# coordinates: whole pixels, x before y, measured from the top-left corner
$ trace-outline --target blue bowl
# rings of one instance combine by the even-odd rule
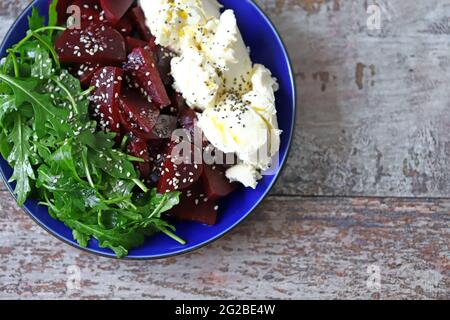
[[[176,225],[178,235],[187,240],[187,245],[181,245],[164,235],[158,235],[147,239],[144,245],[129,252],[128,259],[151,259],[162,258],[189,252],[206,245],[221,237],[231,230],[244,220],[266,196],[275,182],[283,165],[285,164],[293,134],[295,123],[296,97],[294,76],[286,50],[279,35],[269,20],[260,9],[251,0],[220,0],[225,8],[234,10],[245,42],[251,49],[251,55],[254,62],[266,65],[278,80],[281,88],[276,95],[280,127],[283,131],[279,158],[280,164],[277,174],[270,176],[265,176],[258,186],[256,190],[242,188],[222,201],[220,205],[220,212],[218,224],[210,227],[194,223],[183,222]],[[74,240],[70,229],[62,223],[51,218],[46,207],[40,206],[36,200],[31,199],[26,202],[24,209],[40,226],[59,239],[78,248],[107,257],[115,257],[112,251],[99,247],[95,239],[91,240],[87,248],[81,248]],[[20,16],[15,22],[7,34],[0,48],[0,57],[5,56],[6,50],[23,38],[28,28],[27,16],[31,15],[31,5],[35,6],[43,16],[47,14],[49,0],[35,0]],[[12,174],[12,169],[4,159],[0,157],[0,167],[3,178],[6,183]],[[7,185],[12,192],[15,186],[13,182]]]

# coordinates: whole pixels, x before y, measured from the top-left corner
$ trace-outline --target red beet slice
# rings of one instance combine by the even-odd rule
[[[100,2],[101,6],[105,13],[105,15],[109,22],[114,23],[112,24],[117,24],[125,14],[132,5],[134,2],[134,0],[100,0]]]
[[[177,121],[175,117],[164,115],[160,115],[153,130],[149,133],[142,130],[139,127],[125,112],[121,111],[119,113],[119,118],[123,128],[123,134],[127,134],[131,133],[132,135],[140,138],[146,140],[153,141],[157,141],[166,139],[171,137],[172,133],[176,128]]]
[[[173,116],[163,114],[161,115],[160,115],[154,129],[153,128],[153,133],[154,137],[151,139],[164,139],[171,138],[173,132],[177,127],[177,118]]]
[[[171,96],[171,106],[175,108],[177,113],[178,114],[179,114],[183,111],[188,108],[188,107],[185,100],[182,95],[182,94],[179,93],[174,91]]]
[[[152,171],[149,179],[151,186],[156,187],[160,178],[164,163],[167,157],[167,155],[165,152],[169,145],[168,139],[161,139],[157,140],[148,140],[148,148],[150,155],[150,160]]]
[[[181,143],[180,145],[171,143],[166,152],[167,156],[163,166],[162,174],[157,187],[159,193],[164,193],[177,190],[182,190],[190,187],[199,180],[203,172],[203,163],[195,163],[195,155],[201,155],[201,151],[192,144],[188,144],[186,149],[180,149]]]
[[[154,40],[154,38],[146,24],[146,20],[145,15],[140,6],[137,6],[131,9],[129,14],[136,27],[137,30],[143,40],[147,41]]]
[[[72,74],[78,78],[83,88],[85,88],[89,87],[93,76],[97,70],[101,68],[101,65],[88,62],[85,63],[77,66],[71,69]]]
[[[171,74],[171,60],[173,57],[173,53],[168,50],[160,46],[155,46],[153,50],[155,59],[157,63],[159,73],[163,82],[166,86],[170,86],[173,82],[173,78]]]
[[[145,140],[138,138],[132,138],[129,142],[127,147],[129,154],[142,159],[146,162],[136,162],[135,165],[138,170],[139,170],[141,179],[149,179],[151,173],[150,158],[150,154]]]
[[[202,183],[197,183],[183,192],[180,198],[180,204],[171,210],[168,215],[182,221],[193,221],[208,225],[215,225],[217,221],[217,213],[218,207],[214,201],[207,198],[202,188]]]
[[[225,177],[225,172],[221,170],[216,166],[212,166],[204,165],[204,171],[202,176],[203,186],[208,198],[208,199],[215,200],[228,196],[231,193],[237,188],[237,184],[228,182],[230,181]]]
[[[183,129],[187,130],[188,136],[190,136],[190,141],[198,146],[204,148],[208,146],[209,144],[201,129],[197,126],[198,118],[195,112],[189,107],[184,107],[179,113],[178,117],[178,121],[180,125]]]
[[[92,22],[96,22],[100,21],[100,7],[98,1],[99,0],[59,0],[56,8],[58,15],[58,23],[61,25],[65,25],[70,14],[74,14],[77,12],[67,12],[69,7],[74,5],[80,8],[81,18],[81,27],[85,28]]]
[[[56,7],[56,10],[58,14],[58,24],[61,25],[65,24],[67,19],[68,14],[67,13],[67,9],[73,2],[73,0],[59,0]],[[53,3],[53,0],[49,0],[49,5],[52,1]]]
[[[122,128],[122,134],[125,135],[129,135],[140,138],[145,140],[149,140],[154,138],[154,137],[153,133],[146,133],[143,131],[138,129],[138,126],[134,123],[132,121],[122,110],[119,110],[119,117]]]
[[[128,61],[124,64],[124,70],[126,70],[130,80],[135,87],[139,87],[143,92],[144,94],[149,96],[153,102],[161,108],[167,107],[171,103],[161,78],[155,61],[151,53],[143,48],[135,48],[128,57]]]
[[[136,48],[145,48],[148,44],[148,43],[142,40],[132,37],[129,36],[124,39],[126,40],[127,52],[130,53]]]
[[[93,112],[93,116],[98,119],[100,127],[105,130],[110,130],[114,132],[120,133],[120,122],[118,100],[121,90],[121,85],[123,72],[122,69],[115,67],[105,67],[98,70],[94,75],[90,85],[96,88],[91,97]]]
[[[61,62],[72,63],[86,63],[84,62],[98,63],[104,65],[117,65],[126,60],[126,48],[123,36],[116,30],[109,26],[100,24],[92,24],[87,28],[82,30],[72,29],[68,29],[62,33],[56,41],[55,47]]]
[[[132,129],[137,129],[147,134],[152,133],[154,128],[157,123],[160,113],[159,109],[156,107],[139,93],[132,91],[128,90],[123,93],[119,99],[120,103],[120,108],[128,122],[132,124]]]
[[[198,120],[198,118],[195,112],[195,111],[190,108],[184,108],[180,111],[179,116],[179,122],[182,128],[189,129],[191,129],[195,127]]]
[[[125,16],[125,17],[121,19],[115,27],[124,37],[128,36],[132,33],[133,29],[133,25],[129,18]]]

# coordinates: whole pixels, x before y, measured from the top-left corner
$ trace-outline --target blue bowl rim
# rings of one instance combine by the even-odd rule
[[[88,253],[103,257],[117,260],[146,261],[163,259],[182,255],[194,252],[220,239],[229,233],[251,216],[251,215],[264,201],[280,177],[284,169],[292,148],[292,144],[296,125],[297,103],[297,88],[293,65],[285,44],[279,32],[271,20],[254,0],[249,0],[249,2],[261,15],[270,27],[276,36],[276,38],[282,49],[285,60],[288,62],[288,66],[293,95],[293,117],[291,123],[291,129],[289,133],[289,139],[286,153],[281,162],[280,168],[276,174],[275,178],[271,183],[262,196],[245,215],[225,230],[208,240],[196,246],[184,250],[182,249],[173,253],[148,256],[130,257],[126,257],[119,259],[114,255],[107,254],[88,248],[82,247],[69,241],[60,235],[55,231],[49,228],[35,217],[26,206],[22,207],[26,214],[39,226],[52,236],[74,248],[81,250]],[[0,48],[4,47],[8,38],[10,37],[17,25],[18,21],[24,17],[29,8],[33,6],[37,0],[33,0],[22,12],[15,20],[1,42]],[[15,200],[14,191],[8,181],[2,169],[0,167],[0,176]]]

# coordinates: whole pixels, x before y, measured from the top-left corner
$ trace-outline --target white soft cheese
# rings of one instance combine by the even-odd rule
[[[208,25],[209,31],[204,41],[201,45],[204,52],[208,59],[215,64],[222,74],[224,91],[237,91],[242,94],[249,90],[249,86],[252,68],[252,64],[248,50],[243,40],[237,24],[236,18],[232,10],[225,10],[219,19],[212,20]]]
[[[251,154],[255,152],[267,142],[267,126],[264,120],[260,115],[250,108],[241,100],[233,95],[229,95],[222,100],[213,108],[206,109],[203,113],[199,115],[199,120],[198,124],[204,133],[207,139],[218,149],[226,153],[235,153],[240,157],[245,154]]]
[[[278,128],[274,92],[278,89],[278,85],[268,69],[261,65],[253,65],[247,48],[237,25],[236,18],[232,10],[227,10],[220,14],[220,4],[215,0],[154,0],[140,2],[147,18],[147,23],[156,39],[156,43],[169,48],[178,55],[172,59],[171,65],[174,82],[174,89],[181,93],[190,107],[204,111],[199,116],[199,125],[208,140],[217,148],[226,153],[236,153],[241,163],[227,171],[227,177],[232,181],[239,181],[249,187],[256,187],[257,181],[261,178],[260,171],[268,168],[271,162],[271,157],[278,152],[281,132]]]
[[[216,100],[221,84],[221,80],[211,63],[196,49],[190,48],[185,50],[183,56],[175,57],[171,60],[171,71],[173,76],[176,80],[174,84],[174,87],[177,92],[183,93],[183,96],[189,106],[194,106],[202,110],[207,109],[216,105]]]
[[[140,4],[147,18],[147,24],[156,39],[156,43],[180,53],[181,47],[180,37],[183,36],[183,28],[191,26],[199,26],[203,25],[208,21],[212,19],[218,19],[220,16],[220,10],[221,6],[216,0],[175,0],[171,1],[165,0],[143,0]]]
[[[245,187],[256,188],[257,185],[257,181],[261,179],[262,177],[260,173],[254,166],[247,164],[239,164],[234,166],[226,171],[226,177],[232,182],[238,182],[242,183]]]

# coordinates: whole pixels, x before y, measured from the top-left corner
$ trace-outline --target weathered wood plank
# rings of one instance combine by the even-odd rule
[[[164,260],[143,262],[109,260],[81,252],[54,239],[41,230],[21,211],[9,202],[9,195],[3,192],[0,197],[0,298],[126,298],[194,298],[376,298],[450,298],[449,200],[366,199],[336,199],[326,198],[272,197],[247,221],[230,234],[213,244],[192,254]],[[67,290],[66,283],[74,267],[81,270],[81,290]],[[367,284],[369,270],[380,271],[380,287]]]

